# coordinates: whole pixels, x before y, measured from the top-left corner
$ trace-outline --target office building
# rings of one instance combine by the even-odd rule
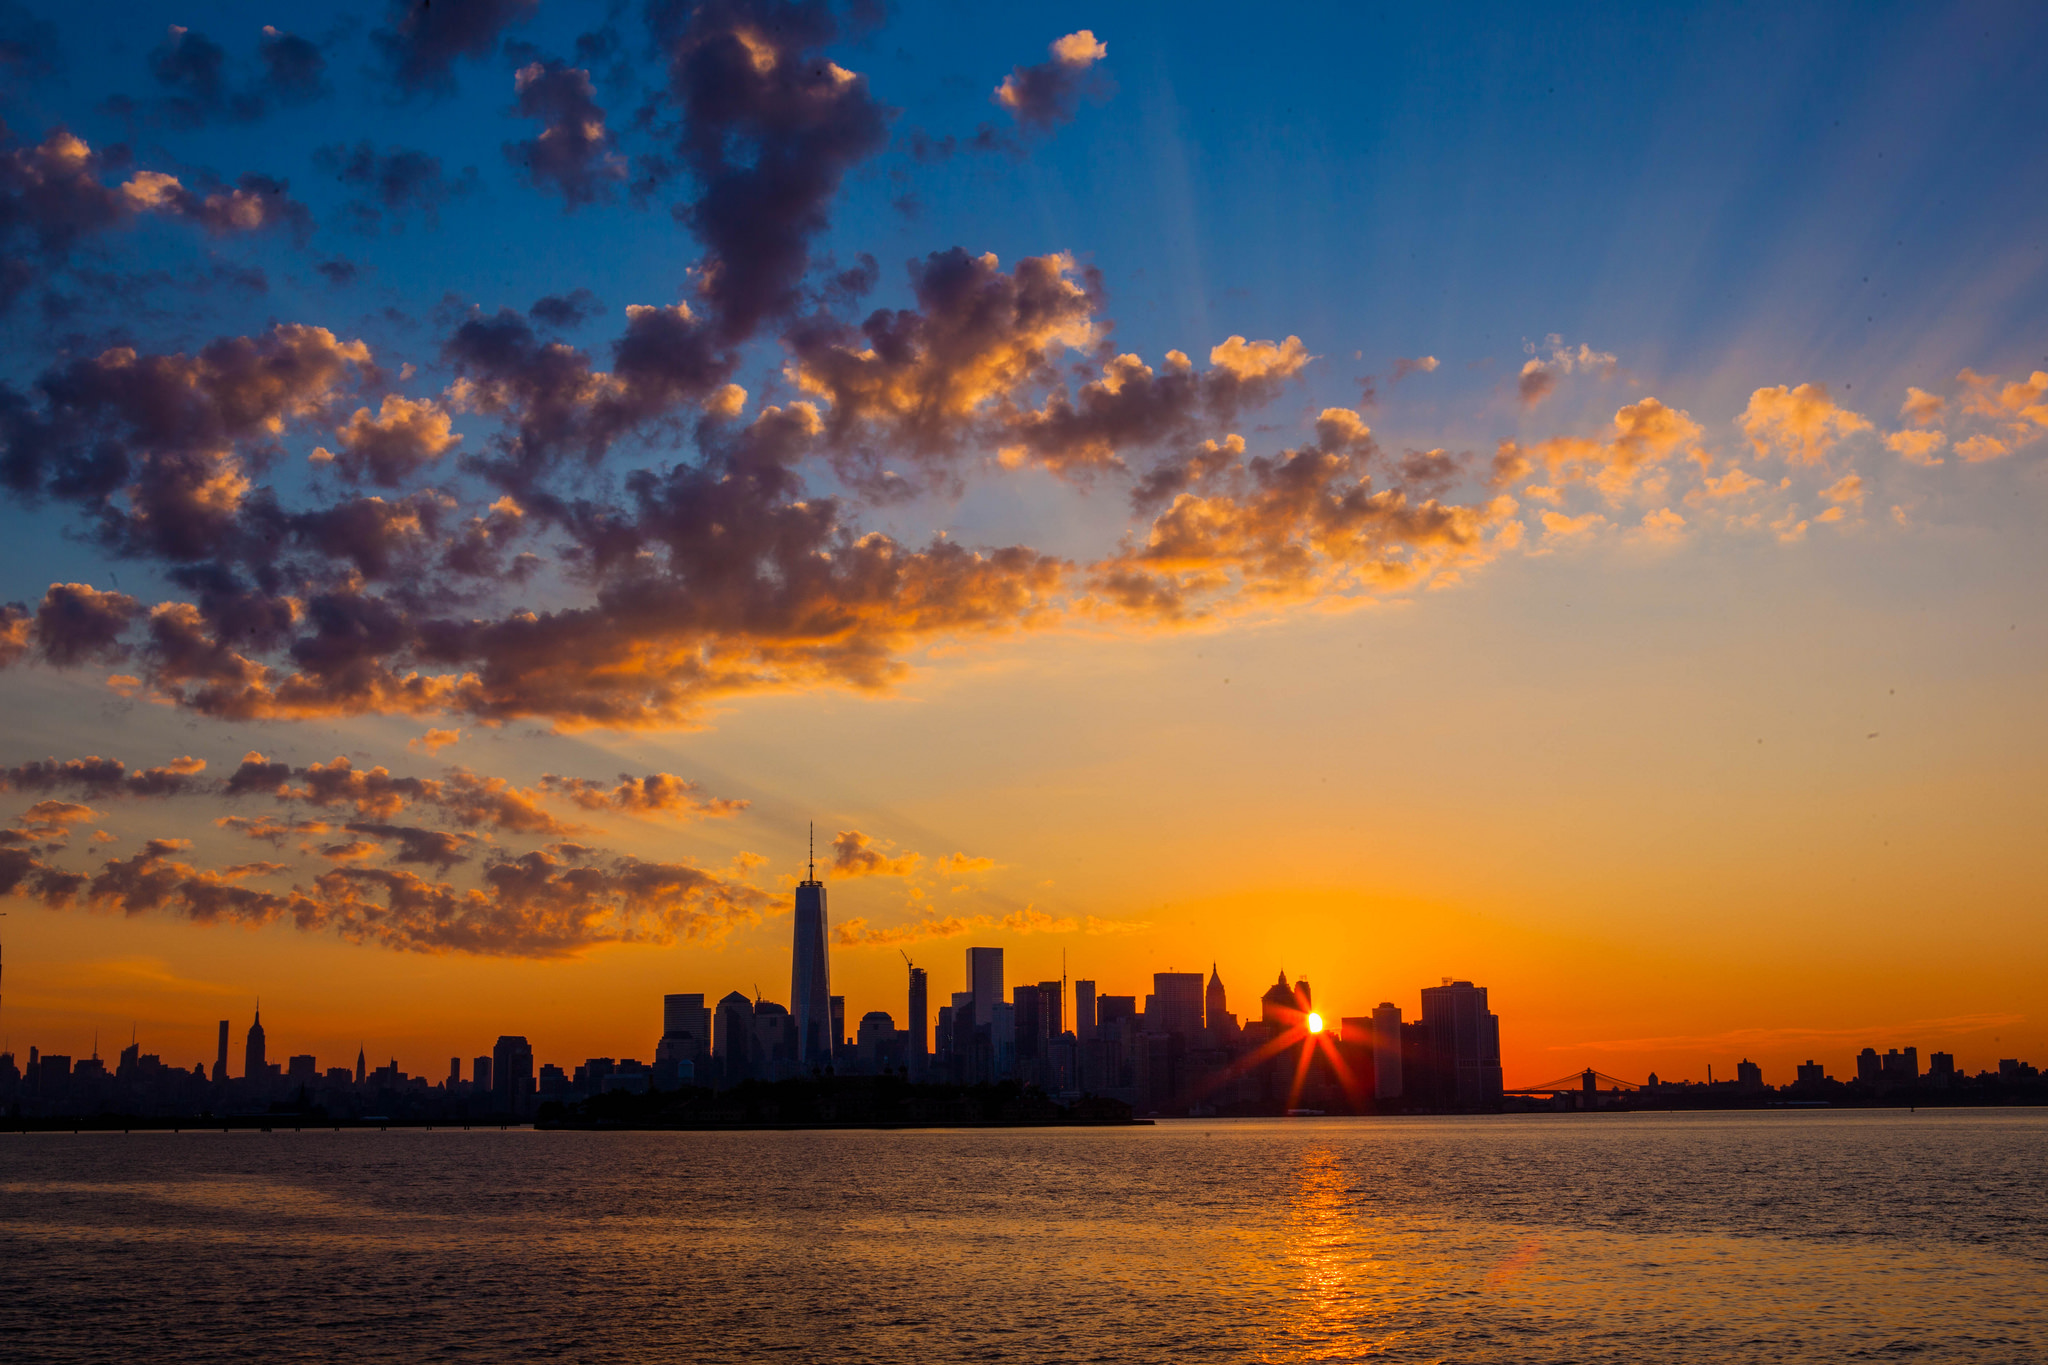
[[[250,1080],[258,1080],[267,1077],[265,1032],[261,1024],[259,1006],[246,1038],[244,1078]]]
[[[1737,1063],[1736,1074],[1737,1086],[1743,1089],[1753,1091],[1761,1090],[1763,1086],[1761,1067],[1745,1058]]]
[[[788,1011],[796,1038],[797,1062],[821,1068],[830,1064],[839,1035],[832,1020],[825,886],[816,879],[814,861],[806,879],[796,888],[793,936],[791,1005]]]
[[[1084,1043],[1096,1037],[1097,1019],[1097,1005],[1096,982],[1091,979],[1074,981],[1074,1030],[1078,1039]]]
[[[693,1063],[709,1055],[711,1051],[711,1019],[702,993],[679,993],[663,995],[663,1032],[655,1053],[657,1064],[671,1064],[689,1061]]]
[[[1181,1037],[1191,1043],[1198,1042],[1202,1029],[1204,979],[1200,973],[1163,972],[1154,974],[1154,992],[1146,998],[1146,1032],[1153,1034]]]
[[[480,1095],[490,1094],[493,1090],[493,1059],[489,1056],[478,1056],[472,1060],[472,1085],[475,1092]]]
[[[1879,1083],[1883,1080],[1882,1059],[1874,1048],[1866,1047],[1857,1056],[1857,1080],[1874,1085]]]
[[[978,1026],[991,1023],[994,1017],[994,1006],[1005,1003],[1003,948],[971,947],[966,950],[966,988],[973,996],[973,1022]],[[956,1009],[956,1029],[959,1016]]]
[[[754,1003],[740,991],[733,991],[719,1001],[713,1022],[713,1056],[716,1071],[724,1084],[733,1085],[751,1076]]]
[[[1403,1095],[1403,1079],[1401,1034],[1402,1020],[1400,1008],[1391,1002],[1383,1002],[1372,1011],[1372,1047],[1374,1067],[1374,1098],[1380,1100],[1395,1100]]]
[[[1451,1102],[1459,1107],[1479,1107],[1499,1103],[1503,1093],[1497,1017],[1488,1009],[1487,990],[1470,982],[1447,982],[1421,990],[1423,1020],[1435,1052],[1440,1084],[1447,1090]]]
[[[1902,1050],[1896,1049],[1889,1050],[1881,1061],[1881,1077],[1884,1083],[1892,1085],[1908,1085],[1916,1083],[1919,1078],[1917,1048],[1910,1047]]]
[[[1206,987],[1203,1005],[1203,1027],[1212,1034],[1220,1034],[1227,1020],[1227,996],[1216,963],[1212,961],[1212,971]]]
[[[1043,999],[1045,1037],[1056,1040],[1066,1032],[1064,1017],[1064,983],[1059,980],[1048,980],[1037,983]]]
[[[1292,1026],[1298,1019],[1301,1009],[1297,1003],[1294,989],[1289,986],[1283,969],[1279,974],[1275,985],[1269,988],[1261,998],[1261,1022],[1282,1029]]]
[[[1795,1071],[1797,1085],[1801,1087],[1816,1087],[1826,1083],[1825,1067],[1809,1058],[1805,1063],[1798,1065]]]
[[[908,1064],[913,1080],[923,1081],[927,1073],[930,1053],[927,1026],[928,1002],[928,983],[925,968],[909,967],[908,980],[908,1002],[906,1027],[908,1034]]]
[[[505,1035],[499,1037],[494,1047],[492,1072],[498,1111],[522,1118],[530,1113],[535,1086],[534,1064],[532,1050],[524,1036]]]
[[[850,1046],[845,1027],[845,997],[841,995],[832,995],[829,999],[830,1028],[834,1055]]]

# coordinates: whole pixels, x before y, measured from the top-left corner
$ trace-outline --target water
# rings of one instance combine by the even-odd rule
[[[631,1361],[1651,1361],[2048,1361],[2048,1113],[1979,1111],[1180,1122],[1133,1130],[681,1134],[491,1131],[0,1135],[0,1351],[9,1361],[397,1359]]]

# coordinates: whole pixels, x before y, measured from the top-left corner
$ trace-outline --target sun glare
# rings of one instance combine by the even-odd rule
[[[1306,1027],[1310,1034],[1320,1034],[1324,1028],[1324,1022],[1321,1014],[1311,1012],[1306,1019]]]

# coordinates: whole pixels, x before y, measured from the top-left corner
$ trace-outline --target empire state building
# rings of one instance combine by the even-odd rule
[[[791,1012],[797,1037],[799,1060],[812,1067],[830,1065],[835,1041],[831,1021],[826,901],[826,889],[816,877],[814,856],[809,865],[809,875],[795,890],[792,968]]]

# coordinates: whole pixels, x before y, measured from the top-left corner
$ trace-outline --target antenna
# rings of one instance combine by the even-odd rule
[[[808,864],[809,868],[808,879],[815,882],[815,821],[809,823],[809,851]]]

